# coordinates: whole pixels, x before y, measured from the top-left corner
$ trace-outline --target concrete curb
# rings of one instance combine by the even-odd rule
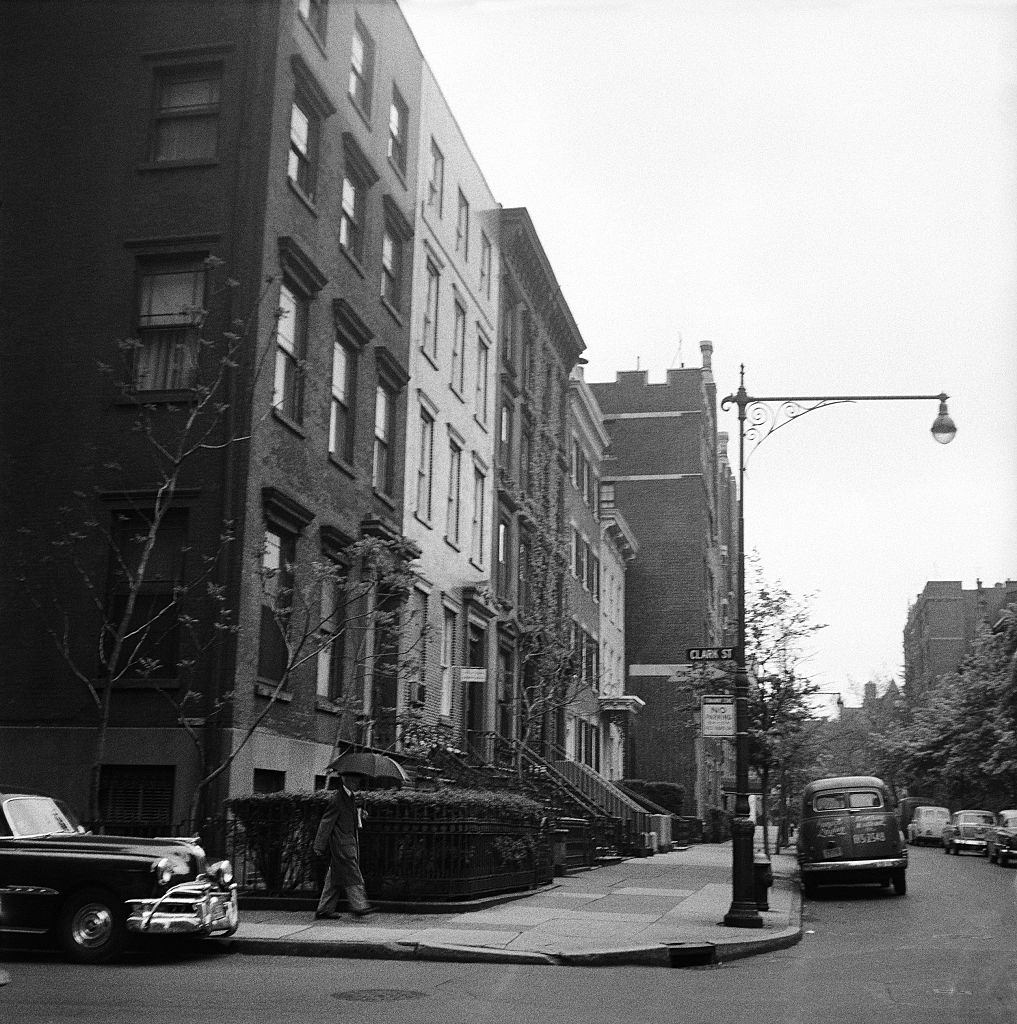
[[[233,938],[225,941],[229,952],[253,955],[269,955],[369,959],[423,960],[443,962],[525,964],[589,967],[602,966],[648,966],[677,968],[711,965],[788,947],[800,941],[802,933],[800,925],[779,935],[729,942],[678,942],[652,945],[543,953],[538,951],[501,949],[468,945],[335,940],[263,939]]]

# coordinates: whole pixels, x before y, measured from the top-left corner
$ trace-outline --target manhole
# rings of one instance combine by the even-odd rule
[[[427,996],[425,992],[409,990],[400,990],[373,988],[334,993],[335,998],[347,1001],[362,1002],[376,1002],[410,1000]]]

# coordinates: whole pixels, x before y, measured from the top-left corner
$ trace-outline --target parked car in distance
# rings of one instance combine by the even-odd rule
[[[66,805],[44,794],[0,791],[0,937],[5,933],[52,935],[69,957],[77,962],[94,963],[110,960],[121,951],[130,933],[213,935],[232,935],[238,927],[237,889],[228,860],[207,865],[205,853],[195,839],[122,837],[87,833]]]
[[[928,796],[913,796],[909,795],[898,799],[898,818],[900,831],[908,835],[908,827],[917,808],[921,806],[932,806],[937,804],[935,798]]]
[[[955,812],[943,830],[942,837],[944,853],[958,855],[962,851],[972,851],[984,856],[987,851],[987,835],[996,822],[996,816],[992,811],[967,809]]]
[[[876,882],[884,886],[892,884],[896,895],[905,895],[908,852],[900,831],[892,794],[883,781],[870,775],[828,778],[807,784],[803,790],[801,819],[797,848],[797,854],[803,890],[806,896],[813,896],[818,886]]]
[[[950,813],[946,807],[921,805],[915,808],[910,822],[907,826],[907,841],[912,844],[928,844],[939,845],[942,841],[943,831],[949,821]]]
[[[989,861],[1005,866],[1012,861],[1017,861],[1017,809],[1009,809],[998,812],[996,826],[988,831],[986,842],[986,853]]]

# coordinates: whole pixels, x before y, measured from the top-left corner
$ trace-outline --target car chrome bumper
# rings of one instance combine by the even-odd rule
[[[987,839],[978,839],[958,837],[953,837],[948,840],[953,846],[961,848],[979,849],[984,850],[987,845]]]
[[[800,863],[799,868],[802,873],[838,873],[861,872],[873,870],[889,870],[907,867],[907,857],[902,857],[885,859],[830,861]]]
[[[237,887],[234,883],[224,890],[207,884],[196,884],[192,882],[175,886],[159,899],[130,900],[127,927],[130,932],[157,934],[195,934],[207,936],[232,933],[236,930],[239,920]]]

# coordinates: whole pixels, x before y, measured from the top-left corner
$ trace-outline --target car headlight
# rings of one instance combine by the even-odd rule
[[[228,886],[233,882],[234,876],[233,870],[231,864],[228,860],[223,860],[209,865],[208,872],[211,879],[218,884],[224,887]]]
[[[152,869],[160,886],[169,886],[175,877],[182,876],[188,876],[189,868],[186,863],[175,857],[163,857],[154,863]]]

